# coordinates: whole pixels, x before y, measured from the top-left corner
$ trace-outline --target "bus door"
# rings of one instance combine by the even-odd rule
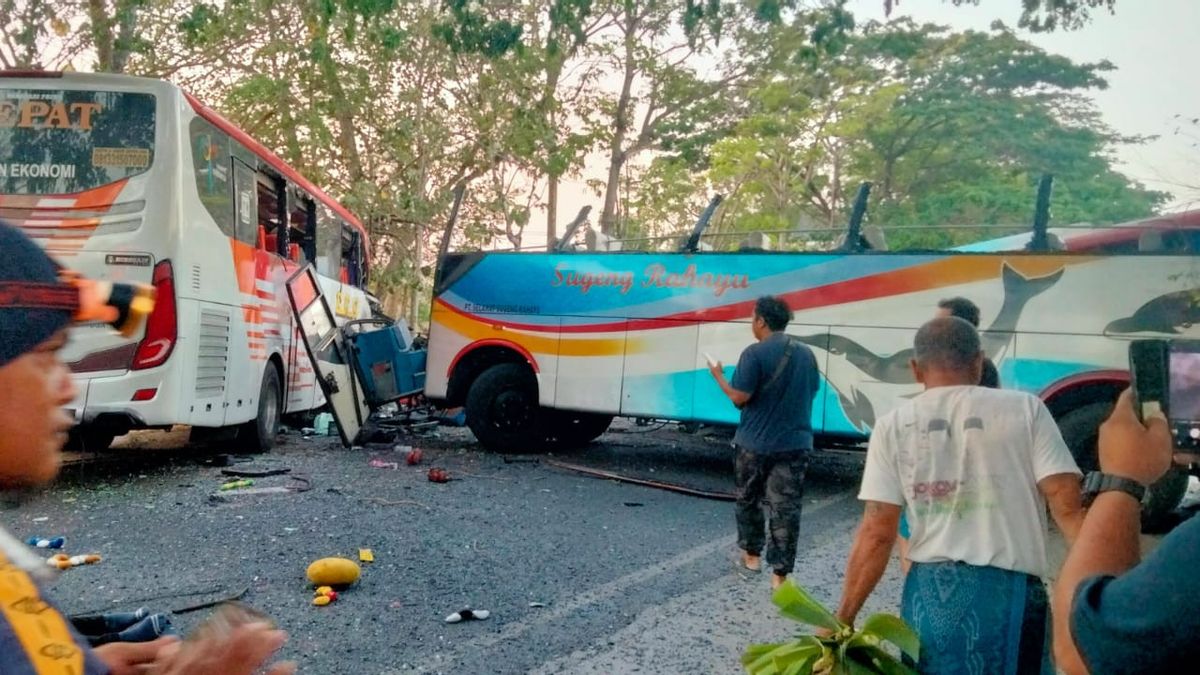
[[[364,390],[351,361],[350,350],[321,289],[315,270],[312,265],[308,265],[289,279],[287,285],[289,298],[309,355],[315,369],[317,381],[327,400],[338,425],[344,445],[349,446],[355,442],[370,413]]]

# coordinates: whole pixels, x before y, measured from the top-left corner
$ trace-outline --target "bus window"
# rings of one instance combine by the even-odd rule
[[[359,232],[355,229],[348,225],[344,225],[342,231],[341,264],[341,278],[342,282],[358,287],[362,285],[361,273],[362,265],[362,248],[360,244]]]
[[[231,184],[230,138],[202,117],[195,117],[190,124],[191,147],[194,173],[199,199],[223,233],[231,238],[236,236]]]
[[[338,280],[341,274],[341,253],[342,249],[341,234],[341,221],[328,209],[323,207],[318,214],[317,229],[317,234],[315,242],[315,258],[318,271],[321,275]]]
[[[267,173],[259,172],[257,178],[258,215],[257,220],[258,231],[254,242],[258,248],[274,252],[278,250],[278,237],[281,230],[280,226],[283,221],[282,215],[285,207],[284,194],[280,187],[281,181]]]
[[[236,158],[232,160],[234,171],[235,212],[237,217],[236,228],[236,236],[239,241],[252,245],[256,244],[258,231],[258,196],[256,172],[242,161]]]
[[[300,254],[299,258],[295,262],[306,264],[312,262],[314,249],[314,233],[316,222],[315,203],[307,194],[297,191],[295,194],[289,219],[289,241],[298,245],[297,249]]]

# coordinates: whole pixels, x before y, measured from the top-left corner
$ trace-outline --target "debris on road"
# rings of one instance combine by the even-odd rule
[[[408,448],[405,459],[406,463],[411,466],[419,464],[423,458],[423,452],[419,449]]]
[[[468,607],[447,616],[444,621],[447,623],[459,623],[464,621],[477,620],[485,620],[490,617],[490,612],[486,610],[474,610]]]
[[[644,503],[638,502],[624,502],[625,507],[640,507],[644,506]]]
[[[730,492],[720,492],[704,490],[682,485],[647,479],[643,479],[584,466],[572,464],[556,460],[546,459],[546,465],[590,476],[676,492],[692,496],[725,501],[736,501],[736,495]]]
[[[321,586],[315,590],[314,597],[311,604],[318,606],[325,606],[330,604],[338,599],[339,595],[331,586]]]
[[[540,602],[530,602],[529,605],[530,608],[545,608],[547,604]]]
[[[27,544],[36,548],[44,548],[54,550],[61,549],[65,544],[65,538],[60,536],[51,538],[45,538],[34,536],[27,539]]]
[[[434,467],[429,470],[427,476],[429,481],[436,483],[448,483],[451,479],[449,473],[444,469],[438,467]]]
[[[222,475],[241,478],[262,478],[280,475],[285,475],[291,472],[291,468],[272,468],[268,469],[224,469],[221,471]]]
[[[310,582],[319,587],[323,586],[340,587],[348,586],[357,581],[361,573],[361,569],[358,564],[346,558],[334,557],[318,559],[310,564],[306,571],[306,575]]]
[[[365,548],[359,550],[359,558],[360,562],[369,563],[374,562],[373,550]]]
[[[255,485],[254,479],[239,479],[223,483],[218,489],[222,491],[234,490],[247,487],[251,487]]]
[[[328,436],[332,434],[335,422],[333,416],[329,412],[324,412],[317,415],[314,421],[314,431],[317,436]]]
[[[65,570],[69,568],[87,564],[95,564],[101,562],[102,558],[97,554],[87,554],[72,556],[65,554],[57,554],[46,560],[49,566],[58,568],[60,570]]]
[[[368,462],[369,466],[376,468],[390,468],[394,470],[399,468],[399,462],[389,462],[377,458],[371,460]]]

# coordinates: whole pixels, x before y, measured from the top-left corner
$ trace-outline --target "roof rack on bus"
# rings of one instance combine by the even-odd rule
[[[452,209],[445,228],[439,250],[438,257],[439,264],[447,256],[454,228],[457,222],[461,205],[464,199],[467,189],[467,182],[461,181],[453,188],[453,198]]]
[[[570,245],[577,231],[586,221],[592,207],[586,204],[579,212],[576,217],[566,228],[562,237],[552,244],[551,250],[556,252],[566,250],[568,245]]]
[[[1053,176],[1049,174],[1043,174],[1039,182],[1036,200],[1032,236],[1026,247],[1028,251],[1045,251],[1051,249],[1048,231],[1050,201],[1053,184]]]
[[[716,210],[723,200],[723,195],[717,194],[712,199],[695,224],[692,232],[680,248],[678,252],[687,253],[696,252],[699,246],[700,239],[703,234]]]
[[[0,77],[11,78],[59,78],[63,77],[63,71],[55,71],[35,69],[5,69],[0,71]]]
[[[862,223],[865,217],[871,186],[871,182],[862,182],[857,192],[848,224],[846,237],[841,247],[843,250],[855,252],[861,251],[869,247],[863,236]]]

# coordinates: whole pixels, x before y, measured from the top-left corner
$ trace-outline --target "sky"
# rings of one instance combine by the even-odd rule
[[[1050,52],[1066,56],[1077,62],[1111,61],[1118,69],[1104,74],[1110,86],[1106,90],[1090,92],[1105,122],[1121,135],[1159,137],[1145,144],[1115,148],[1119,170],[1150,188],[1173,194],[1165,211],[1183,210],[1200,204],[1200,146],[1200,127],[1193,127],[1193,139],[1175,135],[1177,114],[1190,119],[1200,117],[1200,77],[1194,74],[1200,17],[1200,0],[1117,0],[1115,15],[1103,10],[1093,13],[1091,22],[1079,30],[1040,34],[1018,31],[1019,36]],[[897,0],[891,17],[909,16],[915,21],[945,25],[957,30],[986,30],[998,19],[1015,30],[1020,14],[1021,0],[980,0],[979,5],[954,6],[950,0]],[[558,219],[561,227],[572,219],[583,204],[593,205],[590,222],[596,224],[603,202],[578,178],[563,180]],[[849,0],[848,7],[860,23],[886,20],[883,0]],[[544,213],[538,212],[525,232],[523,246],[539,246],[545,243]],[[606,158],[588,158],[588,176],[603,178]]]

